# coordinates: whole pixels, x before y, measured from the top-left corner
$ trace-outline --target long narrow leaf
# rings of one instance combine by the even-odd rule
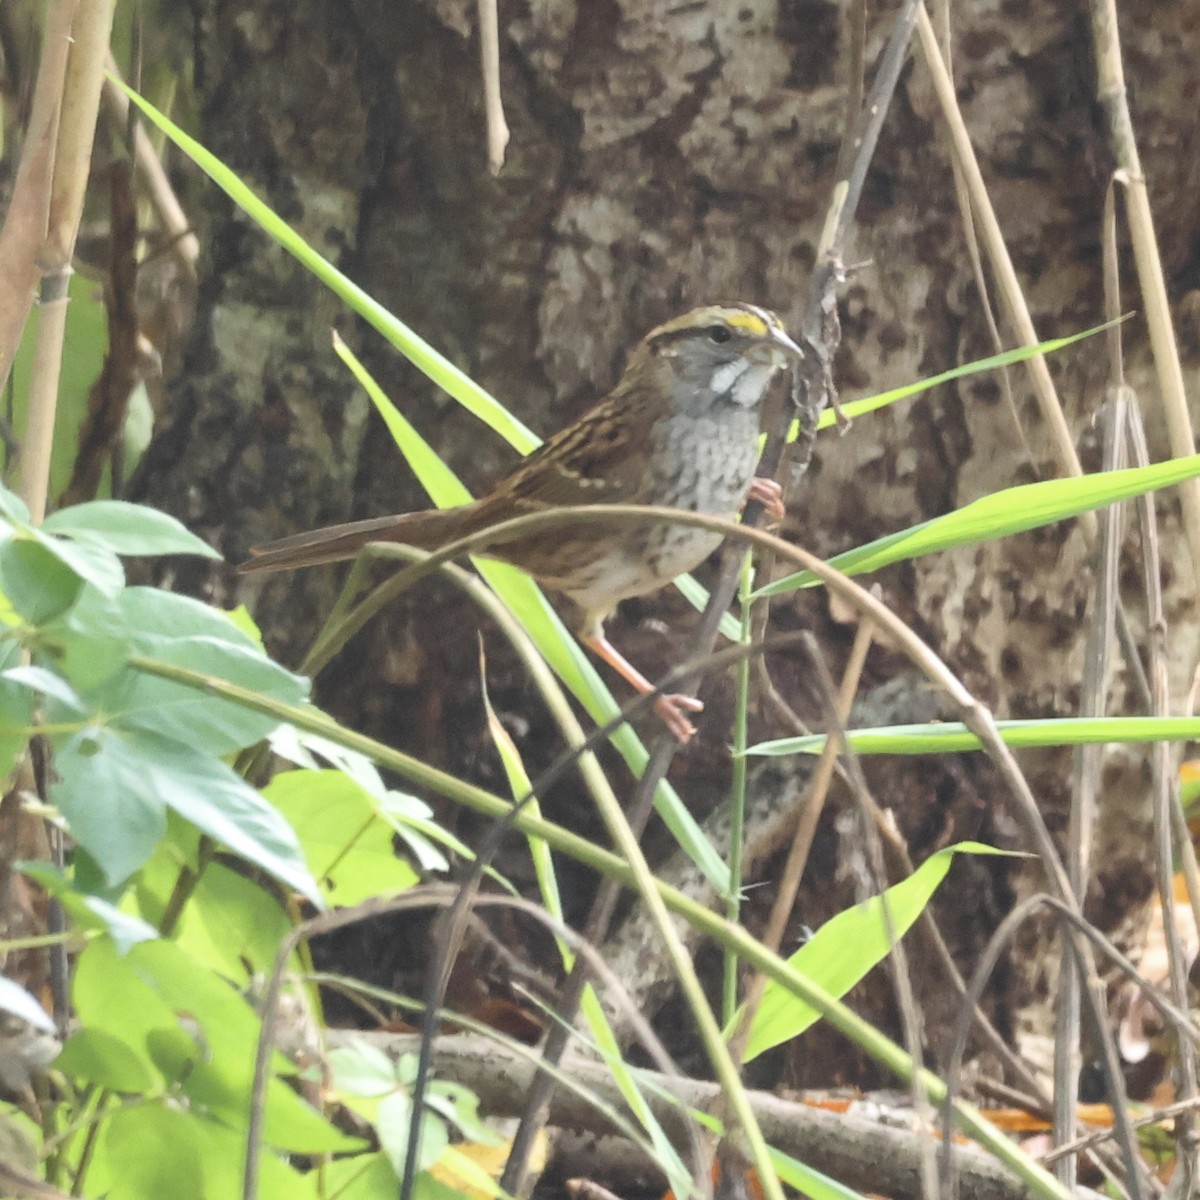
[[[1006,745],[1016,748],[1041,748],[1096,744],[1137,743],[1200,739],[1200,717],[1104,717],[998,721],[996,725],[1000,736]],[[879,754],[909,755],[972,751],[982,749],[979,739],[960,722],[895,726],[846,731],[852,750],[861,755]],[[826,741],[824,734],[763,742],[747,749],[746,755],[776,757],[798,754],[820,754]]]
[[[464,407],[524,454],[538,445],[540,439],[474,381],[319,254],[292,227],[280,218],[229,168],[150,103],[116,78],[111,79],[154,125],[160,129],[251,217],[269,236],[290,253],[425,374]]]
[[[661,1164],[676,1188],[687,1179],[686,1169],[640,1090],[634,1076],[623,1057],[606,1015],[590,984],[584,991],[582,1009],[597,1043],[609,1051],[605,1056],[619,1089],[652,1141]],[[506,774],[514,801],[526,795],[530,787],[530,780],[517,746],[496,715],[487,692],[485,679],[484,697],[489,729]],[[561,922],[565,920],[550,848],[544,840],[531,836],[528,840],[542,901],[552,917]],[[565,970],[570,971],[575,961],[574,953],[563,939],[555,937]],[[528,804],[529,814],[537,819],[542,814],[535,796]]]
[[[985,496],[953,512],[882,538],[830,559],[828,563],[847,575],[857,575],[945,549],[992,540],[1042,526],[1200,476],[1200,454],[1157,464],[1018,486]],[[810,572],[801,571],[760,589],[754,598],[784,594],[820,583]]]
[[[1122,317],[1076,334],[1006,351],[956,367],[923,380],[841,405],[843,415],[851,419],[879,410],[899,401],[931,389],[943,383],[989,370],[1016,364],[1042,354],[1049,354],[1100,333],[1128,318]],[[817,429],[825,429],[837,424],[838,414],[830,408],[821,413]],[[789,433],[789,440],[794,440],[798,432],[798,424],[794,423]]]
[[[603,681],[533,580],[513,566],[480,558],[474,563],[487,583],[525,628],[532,641],[564,684],[598,723],[606,723],[618,714],[619,708]],[[339,341],[335,348],[378,409],[406,460],[435,503],[444,506],[462,503],[471,498],[462,484],[384,393],[348,348]],[[728,888],[728,868],[673,789],[664,780],[656,793],[656,809],[683,849],[723,893]],[[631,727],[623,724],[613,735],[611,741],[636,775],[643,769],[648,754]]]
[[[878,895],[829,919],[787,962],[834,996],[841,997],[889,954],[892,934],[901,938],[923,911],[948,871],[955,853],[1000,854],[1005,852],[978,843],[964,842],[939,851],[924,862],[911,876],[885,890],[889,919],[884,915],[883,898]],[[747,1064],[771,1047],[796,1037],[820,1019],[819,1011],[772,980],[768,982],[752,1025],[744,1059]]]

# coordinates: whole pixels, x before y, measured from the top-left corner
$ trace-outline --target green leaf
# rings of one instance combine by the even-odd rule
[[[391,1163],[397,1178],[402,1178],[406,1162],[410,1123],[413,1118],[412,1106],[407,1091],[397,1090],[383,1097],[378,1104],[375,1125],[381,1148]],[[423,1171],[434,1165],[449,1143],[449,1135],[445,1123],[427,1111],[422,1116],[417,1170]]]
[[[0,677],[3,681],[31,691],[39,695],[52,698],[69,711],[81,715],[86,714],[89,710],[83,701],[64,679],[53,671],[37,666],[17,666],[4,671]]]
[[[232,1126],[244,1126],[252,1086],[256,1036],[244,1042],[237,1052],[225,1046],[180,1076],[180,1087],[192,1103]],[[354,1151],[363,1148],[363,1141],[345,1134],[328,1122],[281,1079],[273,1076],[268,1083],[264,1119],[264,1136],[266,1143],[280,1150],[310,1154]],[[204,1031],[206,1040],[211,1042],[212,1026],[205,1022]]]
[[[0,777],[7,777],[33,732],[33,717],[34,697],[29,690],[0,676]]]
[[[222,557],[173,517],[154,509],[117,500],[98,500],[63,509],[49,516],[41,526],[44,531],[94,545],[123,556],[145,556],[175,554],[195,555],[218,560]]]
[[[1002,741],[1013,748],[1038,748],[1094,744],[1200,740],[1200,717],[1102,717],[1016,720],[996,721],[996,727]],[[856,754],[896,754],[909,755],[974,751],[982,748],[979,738],[960,722],[944,722],[847,731],[847,738]],[[800,753],[819,754],[824,747],[825,735],[810,735],[764,742],[747,749],[746,755],[777,757]]]
[[[220,976],[190,959],[175,943],[161,939],[137,946],[123,959],[99,956],[112,973],[107,987],[111,992],[125,991],[125,1004],[140,1009],[132,1028],[143,1030],[148,1053],[152,1053],[183,1093],[196,1105],[243,1129],[252,1083],[260,1019],[244,998]],[[265,1115],[266,1140],[277,1147],[303,1153],[346,1151],[361,1148],[361,1142],[336,1130],[278,1078],[272,1077],[268,1087]],[[182,1057],[161,1035],[185,1029],[194,1031],[195,1048]],[[174,1019],[173,1027],[160,1021],[150,1027],[141,1021],[140,1010],[143,1003],[151,1012],[169,1011]],[[280,1054],[273,1059],[274,1072],[292,1070]]]
[[[161,1086],[161,1078],[149,1067],[145,1058],[130,1047],[126,1042],[108,1031],[92,1027],[78,1029],[69,1037],[54,1065],[56,1069],[77,1080],[81,1080],[121,1093],[152,1093]]]
[[[328,1194],[338,1200],[395,1200],[397,1193],[397,1179],[391,1163],[384,1154],[376,1152],[332,1161],[324,1171],[328,1184]],[[419,1186],[416,1200],[422,1200]]]
[[[776,1150],[771,1150],[771,1158],[779,1175],[780,1180],[811,1200],[865,1200],[861,1194],[807,1165]]]
[[[221,863],[210,863],[202,874],[173,934],[173,940],[199,962],[212,967],[231,980],[247,983],[249,974],[267,975],[273,969],[280,944],[291,930],[291,921],[270,892]]]
[[[230,646],[268,662],[260,647],[228,615],[191,598],[151,588],[131,586],[112,598],[87,587],[71,610],[43,627],[39,652],[83,694],[124,670],[127,658],[134,652],[158,654],[163,646],[184,641],[209,639]],[[272,665],[273,670],[288,675],[282,668]]]
[[[923,380],[842,405],[842,413],[851,420],[958,378],[1022,362],[1034,357],[1052,353],[1095,335],[1123,322],[1127,317],[1122,317],[1076,334],[1006,351],[956,367]],[[826,429],[836,425],[840,417],[833,409],[827,409],[822,412],[817,429]],[[798,422],[793,422],[788,440],[794,442],[798,433]]]
[[[73,607],[42,627],[39,640],[34,648],[36,658],[64,676],[81,695],[124,668],[133,633],[123,612],[119,598],[107,596],[90,587],[85,587]]]
[[[187,903],[177,914],[169,937],[198,963],[211,968],[243,987],[258,975],[265,976],[272,970],[279,945],[291,928],[276,889],[263,886],[261,879],[206,852],[201,870],[201,844],[207,841],[194,826],[170,810],[166,836],[120,898],[123,909],[160,928],[184,872],[190,873],[191,889]],[[297,961],[295,970],[304,969]]]
[[[161,770],[145,752],[144,735],[124,733],[93,724],[56,744],[55,763],[56,778],[51,785],[51,798],[68,821],[73,836],[99,864],[109,884],[119,884],[131,875],[149,856],[166,830],[165,803],[155,780]]]
[[[240,1197],[242,1193],[245,1152],[245,1121],[234,1127],[228,1127],[216,1121],[197,1117],[196,1134],[204,1161],[206,1198]],[[317,1200],[319,1187],[321,1200],[347,1200],[337,1193],[324,1187],[323,1171],[314,1169],[303,1175],[267,1149],[259,1161],[259,1200]]]
[[[428,804],[414,796],[389,789],[378,801],[382,818],[390,824],[393,832],[403,843],[416,862],[421,874],[446,872],[449,868],[449,860],[436,843],[445,844],[454,852],[469,859],[473,855],[437,823]]]
[[[152,771],[153,782],[165,803],[224,847],[254,864],[322,909],[324,902],[319,889],[308,870],[295,832],[272,806],[258,792],[220,760],[154,736],[142,734],[137,742],[156,761]]]
[[[336,770],[280,772],[264,790],[264,794],[296,831],[313,876],[320,881],[328,900],[346,907],[377,895],[391,894],[411,887],[419,880],[412,868],[397,857],[392,842],[392,827],[379,816],[378,800],[352,778]]]
[[[881,897],[877,896],[828,920],[788,962],[835,997],[842,997],[890,952],[889,932]],[[997,855],[1004,852],[976,843],[964,842],[940,851],[927,860],[909,877],[884,892],[895,937],[902,937],[920,915],[948,871],[956,852]],[[752,1026],[744,1060],[748,1063],[768,1049],[797,1036],[819,1020],[819,1012],[773,981],[768,982]]]
[[[231,610],[225,610],[223,614],[252,644],[260,650],[264,650],[264,643],[261,631],[246,606],[242,604]]]
[[[376,1099],[388,1094],[404,1084],[395,1062],[382,1049],[356,1037],[349,1045],[337,1047],[328,1053],[328,1062],[335,1088],[349,1096]]]
[[[35,527],[29,531],[38,543],[83,581],[90,584],[106,595],[116,595],[125,585],[125,574],[119,558],[104,547],[90,543],[77,542],[44,534],[40,528]]]
[[[52,1034],[57,1031],[53,1021],[31,993],[14,981],[4,976],[0,976],[0,1010],[16,1015],[35,1027]]]
[[[223,163],[146,101],[118,80],[117,84],[154,125],[160,129],[277,242],[439,386],[518,449],[527,453],[539,440],[478,385],[309,246],[300,235],[273,212]]]
[[[202,690],[146,674],[125,665],[130,655],[139,653],[198,670],[290,704],[308,697],[309,682],[272,662],[228,616],[190,599],[149,588],[129,588],[113,599],[88,588],[70,613],[43,628],[38,657],[49,661],[74,684],[84,699],[107,722],[124,729],[140,729],[177,739],[216,755],[230,754],[263,738],[276,726],[274,720]]]
[[[532,816],[541,816],[541,809],[523,760],[515,741],[496,714],[485,684],[483,696],[489,732],[504,769],[514,804],[528,796],[528,810]],[[565,923],[564,909],[551,851],[543,839],[530,837],[528,843],[539,893],[543,904],[553,920]],[[563,939],[556,938],[560,955],[565,969],[570,970],[574,963],[574,953]]]
[[[120,1184],[117,1194],[124,1200],[159,1200],[169,1196],[173,1200],[206,1200],[204,1161],[194,1130],[195,1118],[189,1113],[163,1104],[116,1110],[107,1121],[106,1146],[112,1169]]]
[[[40,625],[62,614],[75,603],[82,589],[81,578],[41,542],[22,537],[9,537],[0,542],[0,588],[18,614],[29,624]]]
[[[153,1031],[167,1031],[184,1037],[194,1057],[199,1057],[193,1041],[183,1032],[178,1014],[148,983],[131,959],[137,947],[127,955],[118,954],[111,938],[101,937],[89,942],[77,959],[72,979],[72,1000],[79,1027],[118,1041],[137,1059],[143,1072],[154,1081],[145,1091],[161,1090],[166,1081],[148,1051],[148,1036]],[[91,1078],[82,1072],[87,1060],[76,1060],[75,1067],[86,1080]]]
[[[28,525],[31,521],[31,515],[25,503],[17,494],[0,484],[0,514],[14,524],[21,525]]]
[[[43,862],[23,862],[16,865],[24,874],[33,879],[58,900],[76,928],[87,930],[99,930],[109,934],[119,954],[124,954],[135,944],[158,937],[157,930],[138,917],[122,911],[114,905],[101,897],[89,894],[78,887],[78,871],[75,882],[69,881],[56,866]]]
[[[320,892],[308,872],[295,834],[279,814],[252,788],[219,759],[172,740],[144,730],[91,726],[65,740],[55,757],[59,778],[52,786],[52,797],[70,824],[72,833],[98,864],[111,884],[121,883],[147,860],[166,831],[167,805],[217,841],[321,906]]]
[[[1065,479],[1050,480],[1002,490],[975,501],[954,512],[885,537],[829,559],[829,565],[848,575],[857,575],[945,549],[989,541],[1042,526],[1200,476],[1200,454],[1156,464]],[[811,572],[799,571],[754,592],[753,599],[787,593],[820,582]]]
[[[130,628],[141,639],[138,644],[145,648],[156,647],[166,640],[197,638],[212,638],[261,653],[261,645],[229,614],[190,597],[149,587],[130,587],[121,595],[120,608]]]
[[[428,1105],[446,1119],[466,1141],[499,1146],[503,1141],[498,1132],[486,1123],[479,1113],[480,1099],[467,1085],[451,1081],[437,1080],[431,1084],[427,1098]]]
[[[116,728],[143,730],[186,743],[200,751],[220,756],[231,754],[262,739],[275,727],[274,719],[209,693],[129,668],[109,678],[87,696]],[[171,641],[146,638],[137,639],[157,660],[209,674],[286,703],[298,703],[308,698],[308,681],[285,670],[258,652],[210,638],[198,637]]]

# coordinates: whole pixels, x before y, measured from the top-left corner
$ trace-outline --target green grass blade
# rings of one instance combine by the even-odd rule
[[[598,724],[606,723],[618,714],[619,708],[598,673],[533,580],[512,565],[480,559],[473,560],[482,577],[516,617],[553,670]],[[340,339],[334,347],[365,390],[385,421],[399,449],[435,503],[442,507],[467,502],[471,495],[404,416]],[[656,809],[684,851],[724,893],[728,888],[729,870],[672,787],[663,782],[656,793]],[[629,725],[623,725],[611,736],[612,743],[635,774],[641,773],[648,756],[644,747]]]
[[[1065,479],[1055,479],[1014,487],[981,498],[951,513],[892,534],[829,559],[828,563],[849,576],[867,573],[899,561],[907,560],[950,548],[992,540],[1039,527],[1200,476],[1200,454],[1161,463]],[[812,573],[801,571],[758,590],[756,598],[784,594],[820,583]]]
[[[284,248],[435,383],[523,454],[538,446],[540,439],[505,409],[491,395],[347,277],[307,243],[300,234],[269,208],[234,172],[145,99],[114,77],[111,81],[123,91],[142,113],[194,162],[279,245]]]
[[[901,938],[921,914],[949,870],[955,853],[1000,854],[1004,852],[978,843],[965,842],[943,849],[926,860],[913,874],[885,891],[891,926],[885,917],[883,896],[875,896],[829,919],[787,962],[836,998],[843,996],[891,952],[890,933]],[[817,1009],[773,981],[768,981],[753,1022],[743,1061],[748,1063],[772,1047],[797,1037],[821,1018]]]
[[[249,215],[273,239],[300,262],[435,383],[521,453],[527,454],[541,444],[541,439],[467,375],[337,269],[266,205],[235,173],[167,117],[121,81],[113,79],[131,101]],[[691,603],[701,609],[707,596],[702,587],[688,576],[677,583]],[[736,622],[728,615],[723,619],[722,632],[728,637],[736,637]],[[447,506],[465,500],[434,501]]]
[[[1042,354],[1048,354],[1095,335],[1128,318],[1123,317],[1064,338],[1052,339],[1030,346],[1004,351],[992,356],[959,366],[923,380],[841,405],[844,415],[851,419],[873,412],[952,380],[993,369],[1016,364]],[[821,415],[817,429],[830,428],[838,422],[837,413],[827,408]],[[789,440],[795,440],[799,426],[794,423],[789,433]]]
[[[1047,719],[1006,720],[995,723],[1004,744],[1014,748],[1044,748],[1096,744],[1138,743],[1200,739],[1200,717],[1103,717]],[[960,722],[895,726],[846,731],[851,748],[859,755],[914,755],[982,750],[981,741]],[[763,742],[747,749],[746,755],[779,757],[795,754],[820,754],[827,740],[823,734]]]

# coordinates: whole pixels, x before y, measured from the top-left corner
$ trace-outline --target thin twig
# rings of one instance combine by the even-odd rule
[[[1169,969],[1170,994],[1176,1005],[1185,1009],[1189,1006],[1188,962],[1178,928],[1174,887],[1176,849],[1194,852],[1179,798],[1170,745],[1164,742],[1154,745],[1154,813],[1153,820],[1158,888]],[[1138,497],[1137,506],[1141,529],[1149,636],[1150,673],[1154,691],[1154,715],[1167,716],[1170,705],[1167,659],[1167,625],[1163,598],[1156,518],[1152,496]],[[1193,1196],[1200,1176],[1200,1150],[1194,1113],[1188,1112],[1176,1125],[1177,1161],[1171,1187],[1175,1196]],[[1176,1031],[1177,1065],[1176,1095],[1183,1101],[1195,1102],[1198,1094],[1197,1052]],[[1140,463],[1149,459],[1145,435],[1135,403],[1127,405],[1129,435],[1134,458]],[[1173,825],[1184,829],[1177,848],[1172,837]]]
[[[1173,457],[1183,457],[1196,453],[1185,386],[1171,316],[1170,305],[1145,178],[1139,156],[1125,85],[1115,0],[1090,0],[1097,78],[1097,97],[1108,119],[1110,144],[1118,167],[1115,177],[1126,190],[1126,215],[1167,431]],[[1193,570],[1200,581],[1200,481],[1192,480],[1180,485],[1182,511]]]
[[[1100,717],[1106,713],[1123,514],[1122,505],[1111,505],[1100,512],[1098,558],[1081,686],[1080,717]],[[1081,1064],[1081,983],[1072,946],[1062,945],[1055,1032],[1055,1139],[1062,1142],[1074,1136]],[[1068,871],[1076,896],[1087,896],[1099,795],[1103,746],[1081,746],[1075,753],[1075,785],[1072,791],[1066,839]],[[1124,395],[1118,386],[1112,393],[1104,414],[1103,472],[1111,472],[1124,466]],[[1065,1186],[1074,1186],[1074,1161],[1062,1159],[1056,1167]]]
[[[1150,1113],[1132,1120],[1131,1124],[1134,1130],[1148,1128],[1178,1116],[1194,1116],[1200,1107],[1200,1099],[1192,1098],[1155,1109]],[[1078,1155],[1092,1149],[1113,1138],[1114,1134],[1111,1129],[1100,1129],[1057,1147],[1043,1156],[1041,1161],[1048,1166],[1064,1155]]]
[[[498,16],[496,0],[478,0],[481,63],[484,93],[489,169],[493,175],[498,175],[504,166],[506,148],[511,136],[504,114],[500,82]]]
[[[841,275],[841,256],[848,231],[852,226],[866,173],[906,55],[919,0],[907,0],[898,17],[853,140],[855,151],[845,175],[835,183],[802,326],[807,342],[814,349],[820,387],[810,392],[810,409],[803,424],[809,453],[829,375],[828,369],[835,347],[826,344],[823,337],[837,311],[833,292]],[[544,1123],[553,1084],[546,1075],[535,1078],[525,1115],[517,1131],[500,1187],[518,1193],[529,1153]],[[736,592],[740,559],[727,555],[696,635],[696,645],[706,654],[715,644],[719,625]],[[662,736],[653,747],[631,804],[630,827],[638,832],[648,819],[653,796],[677,749],[672,740]],[[597,943],[602,940],[616,902],[616,890],[602,883],[585,929]],[[790,420],[786,414],[779,429],[769,435],[759,473],[773,478],[778,476]],[[762,517],[761,506],[751,501],[743,515],[743,524],[753,529]],[[562,1052],[566,1040],[554,1038],[553,1031],[544,1051],[549,1062]],[[574,971],[567,985],[576,1000],[583,992],[583,979],[574,980]],[[692,679],[685,679],[683,689],[689,691]]]
[[[1036,345],[1040,341],[1022,291],[972,145],[959,109],[953,83],[942,57],[930,19],[923,6],[918,10],[917,27],[920,45],[950,137],[955,157],[962,171],[1004,309],[1020,343],[1027,346]],[[1082,469],[1070,431],[1043,355],[1035,355],[1027,361],[1027,368],[1043,419],[1048,429],[1060,470],[1070,476],[1080,476]],[[1090,513],[1081,522],[1090,541],[1095,538],[1095,517]]]
[[[140,121],[133,125],[133,156],[136,170],[146,189],[146,193],[167,237],[169,251],[189,278],[195,278],[200,249],[199,241],[143,125]],[[130,120],[131,104],[126,93],[117,85],[122,75],[110,53],[107,63],[107,74],[102,90],[103,103],[123,128]]]

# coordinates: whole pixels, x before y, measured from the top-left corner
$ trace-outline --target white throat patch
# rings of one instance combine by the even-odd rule
[[[751,408],[759,403],[771,376],[776,369],[774,364],[754,363],[744,358],[739,358],[720,366],[712,373],[711,386],[714,393],[721,395],[728,393],[734,404],[740,407]]]
[[[712,389],[718,396],[730,391],[750,366],[749,360],[739,358],[723,364],[714,371],[711,381]]]

